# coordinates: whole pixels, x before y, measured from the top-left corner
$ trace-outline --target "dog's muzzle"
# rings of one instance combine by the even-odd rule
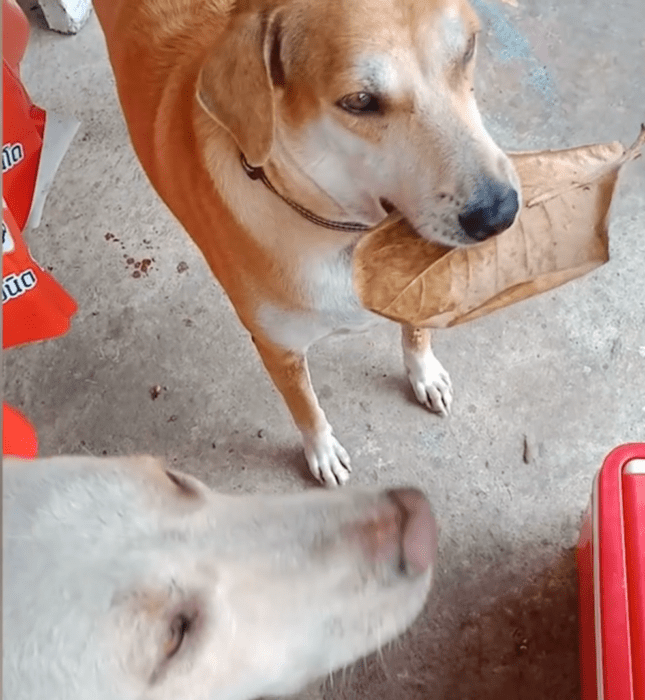
[[[401,576],[412,577],[425,573],[435,563],[437,552],[437,527],[429,502],[421,491],[411,488],[399,488],[386,491],[374,516],[353,528],[364,552],[371,560],[392,566]]]

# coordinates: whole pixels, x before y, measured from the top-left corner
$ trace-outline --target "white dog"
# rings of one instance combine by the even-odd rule
[[[436,528],[427,500],[417,490],[308,492],[281,496],[231,496],[214,493],[194,478],[164,470],[160,462],[151,458],[59,457],[32,461],[6,460],[3,471],[4,699],[13,700],[245,700],[262,695],[293,693],[310,680],[345,665],[374,650],[404,630],[420,611],[429,589],[436,552]]]

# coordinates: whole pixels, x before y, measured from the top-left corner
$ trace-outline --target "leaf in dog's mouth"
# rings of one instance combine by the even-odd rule
[[[628,161],[637,157],[645,142],[645,128],[643,124],[639,137],[628,150],[617,142],[577,147],[556,151],[509,153],[522,183],[524,204],[515,225],[499,235],[471,246],[450,249],[421,238],[414,229],[386,199],[379,200],[388,215],[381,224],[358,240],[353,258],[355,288],[364,306],[392,320],[422,327],[443,327],[456,325],[563,284],[594,269],[609,259],[608,231],[609,211],[620,169]]]

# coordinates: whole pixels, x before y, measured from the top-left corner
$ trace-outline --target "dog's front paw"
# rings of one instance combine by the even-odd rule
[[[453,396],[452,384],[449,375],[431,351],[427,352],[422,358],[414,357],[406,357],[406,367],[409,380],[418,401],[434,412],[447,416],[450,412]]]
[[[326,432],[310,434],[303,434],[304,450],[309,468],[314,477],[325,486],[333,488],[344,484],[348,481],[351,470],[350,459],[348,453],[332,434],[330,428]]]

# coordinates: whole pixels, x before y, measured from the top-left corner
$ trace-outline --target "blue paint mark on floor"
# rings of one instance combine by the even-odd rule
[[[496,38],[502,46],[499,57],[503,62],[522,59],[529,63],[528,81],[532,87],[542,94],[544,98],[549,104],[553,104],[557,99],[554,84],[550,74],[545,66],[541,65],[532,51],[530,43],[524,35],[510,23],[500,8],[490,4],[484,0],[471,0],[480,17],[488,22]]]

